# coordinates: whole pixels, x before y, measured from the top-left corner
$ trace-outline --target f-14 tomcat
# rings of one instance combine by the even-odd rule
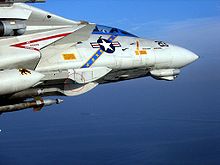
[[[120,29],[98,25],[84,21],[77,22],[66,19],[28,5],[22,2],[40,2],[44,0],[0,0],[0,81],[0,94],[1,100],[0,113],[11,112],[32,108],[39,111],[42,107],[61,103],[62,100],[43,99],[44,97],[53,96],[75,96],[83,94],[93,89],[100,84],[108,83],[150,76],[158,80],[162,80],[173,81],[180,73],[180,69],[190,64],[198,59],[198,56],[192,52],[183,48],[160,41],[155,41],[143,39]]]

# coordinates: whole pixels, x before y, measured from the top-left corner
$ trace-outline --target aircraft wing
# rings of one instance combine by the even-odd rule
[[[34,7],[18,2],[29,2],[42,1],[40,0],[0,0],[0,56],[1,60],[0,65],[1,70],[0,75],[2,79],[0,94],[0,98],[4,98],[1,104],[0,100],[0,114],[4,112],[10,112],[33,107],[36,109],[46,106],[60,103],[60,100],[43,100],[35,99],[30,102],[25,100],[29,98],[35,98],[35,96],[52,96],[56,95],[73,96],[79,95],[87,92],[95,88],[98,84],[97,80],[109,73],[111,69],[104,67],[88,69],[70,69],[69,65],[72,65],[74,54],[65,54],[64,50],[68,51],[71,48],[88,40],[96,25],[85,21],[72,21]]]
[[[64,18],[51,13],[25,4],[20,3],[18,4],[14,4],[15,9],[16,8],[19,8],[24,10],[28,10],[31,11],[31,14],[27,21],[27,25],[30,26],[64,26],[76,24],[81,23],[79,22],[78,22],[70,20]]]
[[[38,50],[49,45],[56,41],[61,40],[55,44],[58,45],[64,43],[66,44],[71,38],[71,43],[81,42],[88,39],[92,31],[95,27],[95,24],[91,24],[85,21],[78,22],[63,18],[46,11],[27,5],[23,3],[17,3],[20,2],[42,2],[45,0],[0,0],[0,41],[1,45],[23,46],[27,47],[30,49],[36,49],[36,45],[35,47],[32,46],[33,44],[38,45]],[[72,36],[74,36],[74,41],[72,41]],[[69,34],[73,34],[69,36]],[[31,42],[31,46],[29,45]]]
[[[5,53],[9,54],[13,54],[17,49],[23,52],[24,55],[29,53],[24,53],[25,49],[27,51],[34,50],[38,51],[42,54],[43,48],[46,48],[47,51],[51,53],[50,49],[55,49],[50,47],[51,44],[58,47],[61,45],[64,45],[66,49],[67,48],[79,42],[85,41],[90,37],[91,33],[95,27],[95,24],[89,23],[84,21],[78,22],[66,19],[43,10],[27,5],[23,3],[15,3],[18,2],[30,2],[26,0],[0,0],[0,47],[1,47],[0,56],[1,58],[5,57]],[[14,66],[15,65],[10,65],[10,68]],[[62,46],[61,50],[65,48]],[[10,69],[8,68],[3,68],[4,69]],[[1,5],[6,5],[2,7]],[[3,66],[8,66],[8,64]]]
[[[0,0],[0,20],[17,20],[25,22],[26,29],[26,33],[24,34],[30,34],[45,31],[63,28],[71,27],[76,26],[76,28],[79,24],[86,23],[84,22],[78,21],[80,22],[69,20],[46,11],[28,5],[23,3],[14,3],[17,2],[31,2],[40,1],[34,0],[36,1],[30,0]]]

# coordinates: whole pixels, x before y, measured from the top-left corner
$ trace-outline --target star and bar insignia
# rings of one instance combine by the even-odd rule
[[[99,48],[103,51],[107,53],[114,53],[116,48],[117,47],[121,47],[121,44],[117,41],[113,41],[113,42],[109,40],[105,39],[104,40],[101,36],[97,41],[97,42],[90,43],[93,48]]]

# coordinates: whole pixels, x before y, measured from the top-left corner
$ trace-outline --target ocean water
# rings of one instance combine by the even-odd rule
[[[0,165],[71,165],[184,165],[220,165],[220,94],[219,77],[218,73],[209,74],[209,71],[218,69],[218,62],[213,61],[212,64],[205,68],[203,59],[190,67],[186,68],[178,79],[174,82],[166,82],[153,80],[152,78],[146,78],[113,84],[104,85],[99,87],[91,92],[82,96],[70,98],[65,98],[65,103],[61,105],[45,108],[42,112],[35,113],[31,110],[2,115],[0,118]],[[202,72],[204,75],[198,74]]]

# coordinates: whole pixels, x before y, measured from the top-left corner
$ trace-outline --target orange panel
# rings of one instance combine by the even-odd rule
[[[75,54],[63,54],[64,61],[65,60],[75,60],[76,58]]]
[[[141,55],[147,55],[147,51],[146,50],[143,50],[139,51]]]

